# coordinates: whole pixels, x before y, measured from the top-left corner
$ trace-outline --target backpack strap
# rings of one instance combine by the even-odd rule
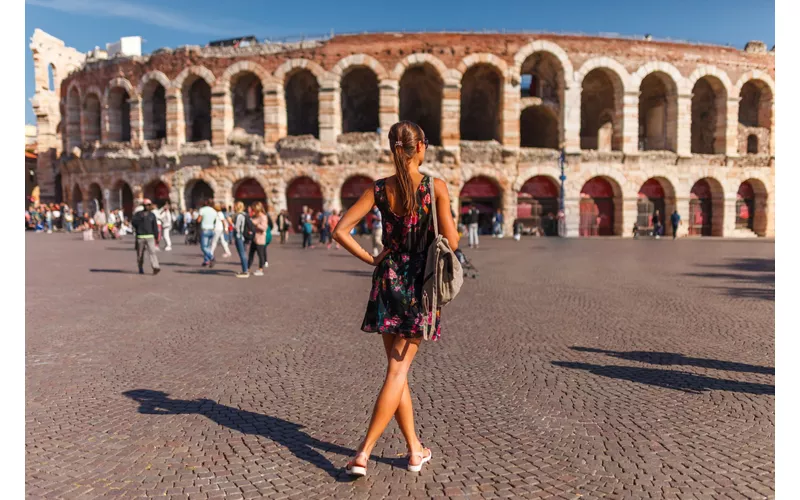
[[[434,178],[428,176],[428,180],[431,197],[432,212],[434,231],[436,237],[439,233],[438,228],[438,224],[436,206],[436,202],[434,190]]]

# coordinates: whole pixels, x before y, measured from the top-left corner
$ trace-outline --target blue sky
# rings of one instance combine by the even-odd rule
[[[642,0],[585,0],[536,2],[519,0],[410,2],[393,2],[358,0],[296,0],[291,2],[253,1],[165,0],[161,2],[133,0],[26,0],[26,123],[36,123],[29,101],[34,92],[34,75],[29,39],[35,28],[40,28],[84,52],[126,36],[139,35],[144,38],[143,52],[148,53],[159,48],[190,44],[205,45],[209,40],[252,34],[259,38],[322,34],[369,31],[535,30],[556,32],[615,33],[626,35],[652,34],[655,38],[671,38],[743,47],[748,40],[763,40],[770,48],[775,42],[775,6],[773,1],[733,0],[673,0],[665,3]]]

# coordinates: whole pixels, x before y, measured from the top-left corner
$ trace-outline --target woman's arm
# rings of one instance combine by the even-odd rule
[[[374,185],[371,185],[362,195],[356,203],[346,211],[336,226],[332,236],[334,240],[341,244],[350,253],[364,262],[371,265],[376,265],[379,259],[375,258],[355,241],[350,232],[363,217],[367,215],[374,205]]]
[[[438,227],[439,231],[448,242],[453,252],[458,248],[459,238],[458,232],[452,214],[449,194],[446,183],[439,178],[434,178],[434,192],[436,204]]]

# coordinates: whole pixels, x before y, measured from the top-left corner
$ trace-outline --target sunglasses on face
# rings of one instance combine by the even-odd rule
[[[429,147],[429,141],[427,137],[422,140],[423,144],[424,143],[426,151]]]

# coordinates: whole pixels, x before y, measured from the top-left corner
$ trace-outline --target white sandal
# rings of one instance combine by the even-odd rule
[[[360,466],[355,464],[356,459],[361,455],[367,455],[362,452],[360,452],[347,464],[346,469],[347,474],[357,477],[362,477],[366,476],[367,470],[367,466]],[[367,456],[367,465],[369,460],[369,456]]]
[[[411,452],[409,459],[408,470],[412,472],[420,472],[424,464],[430,461],[432,457],[432,452],[430,449],[423,446],[422,451],[416,452]],[[414,456],[420,456],[421,460],[419,464],[413,466],[410,462],[410,458]],[[424,454],[427,449],[429,455],[425,456]]]

